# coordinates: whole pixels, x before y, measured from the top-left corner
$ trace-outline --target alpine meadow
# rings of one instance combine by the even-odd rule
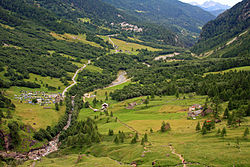
[[[7,167],[17,166],[24,167],[118,167],[122,166],[145,167],[166,167],[170,166],[197,167],[245,167],[250,166],[250,44],[250,0],[243,0],[231,7],[211,1],[196,6],[177,0],[0,0],[0,166]],[[218,10],[215,5],[210,8],[204,4],[219,4]]]

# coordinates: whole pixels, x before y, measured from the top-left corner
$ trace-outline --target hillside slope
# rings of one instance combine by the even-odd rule
[[[53,0],[55,1],[40,0],[36,1],[30,0],[29,2],[33,5],[45,8],[51,11],[60,17],[71,20],[72,22],[80,24],[84,26],[88,30],[92,33],[103,34],[101,35],[114,34],[124,34],[132,36],[136,35],[137,36],[144,40],[161,44],[165,44],[184,47],[192,45],[194,42],[189,40],[166,27],[161,26],[153,23],[148,20],[143,20],[138,18],[137,16],[127,12],[128,11],[122,11],[100,0],[96,0],[92,1],[88,0]],[[122,25],[122,23],[129,26],[124,28]],[[136,27],[133,31],[130,26],[131,26]]]
[[[207,12],[197,7],[175,0],[156,0],[158,1],[152,0],[102,0],[130,13],[143,19],[163,25],[170,27],[176,31],[180,31],[184,29],[192,32],[199,33],[200,31],[199,27],[200,27],[210,20],[215,18],[214,16]]]
[[[249,0],[243,0],[243,1],[237,4],[229,10],[220,15],[214,20],[207,23],[203,28],[201,33],[199,42],[193,47],[192,51],[193,51],[199,54],[210,50],[217,47],[218,45],[222,45],[226,43],[233,38],[240,34],[244,32],[249,28],[250,24],[249,16],[250,18],[249,11],[250,7]],[[248,42],[243,40],[242,43],[243,45],[247,43]]]

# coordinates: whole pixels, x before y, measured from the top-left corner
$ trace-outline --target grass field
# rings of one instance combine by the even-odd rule
[[[105,141],[99,144],[95,144],[88,148],[83,147],[76,150],[73,147],[71,151],[66,149],[53,154],[47,158],[43,158],[42,161],[36,163],[36,166],[60,166],[62,163],[65,166],[90,166],[94,164],[96,166],[124,166],[128,165],[132,162],[137,162],[138,166],[145,167],[152,166],[152,162],[156,162],[160,166],[175,166],[181,164],[181,160],[176,155],[172,154],[169,145],[170,144],[175,148],[176,152],[182,155],[188,163],[187,166],[241,166],[250,166],[248,159],[250,155],[249,149],[250,147],[250,139],[242,137],[245,128],[250,126],[249,122],[250,118],[247,118],[248,122],[244,122],[240,127],[234,128],[230,128],[226,126],[226,121],[216,124],[216,128],[204,136],[195,130],[198,121],[202,122],[210,117],[193,120],[187,120],[187,108],[193,104],[204,104],[206,96],[196,96],[186,99],[177,99],[173,96],[165,96],[164,98],[156,97],[150,100],[149,105],[141,104],[141,99],[145,99],[145,97],[140,97],[119,102],[110,103],[109,112],[113,112],[114,117],[102,115],[98,112],[94,112],[90,109],[82,109],[79,114],[78,120],[83,120],[89,117],[99,116],[97,121],[99,132],[102,134]],[[124,143],[117,144],[113,143],[114,136],[107,136],[109,129],[113,129],[115,134],[122,130],[126,136]],[[134,132],[128,127],[118,121],[114,121],[116,117],[127,125],[134,128],[141,134],[136,144],[130,144],[131,139],[133,138]],[[159,131],[163,121],[170,123],[171,127],[171,131],[163,133]],[[224,138],[217,134],[217,128],[227,127],[227,135]],[[114,87],[96,91],[97,99],[102,99],[107,89],[117,89]],[[145,146],[140,145],[140,141],[144,133],[148,133],[149,142],[145,142]],[[136,102],[139,104],[132,109],[126,109],[127,103]],[[71,154],[70,151],[82,154],[91,154],[88,156],[83,156],[81,160],[77,161],[79,154]],[[25,163],[29,166],[32,162],[30,161]],[[105,122],[109,118],[110,122]],[[151,128],[154,132],[149,132]]]
[[[142,45],[134,43],[131,43],[117,39],[113,38],[110,39],[118,46],[120,47],[118,49],[126,51],[125,50],[132,52],[134,52],[138,49],[148,49],[150,51],[159,51],[162,49],[158,49],[147,46]]]
[[[205,76],[209,74],[216,74],[220,73],[221,74],[232,71],[238,71],[236,72],[241,71],[250,71],[250,66],[246,66],[242,67],[238,67],[229,69],[223,71],[213,72],[204,73],[204,77]]]
[[[88,70],[92,72],[100,72],[100,73],[104,70],[99,67],[92,65],[87,65],[85,69],[86,70]]]
[[[51,32],[50,35],[59,40],[66,40],[70,42],[81,42],[85,44],[88,44],[92,46],[101,48],[103,47],[98,44],[94,42],[88,41],[86,39],[86,34],[82,34],[76,35],[66,33],[62,35],[61,34],[57,34],[53,32]]]
[[[78,120],[85,120],[88,116],[96,120],[99,132],[102,134],[104,141],[99,144],[95,144],[87,148],[84,146],[81,148],[68,148],[52,154],[40,161],[36,161],[36,166],[49,166],[53,167],[60,166],[105,166],[109,167],[118,166],[127,166],[136,161],[138,166],[145,167],[152,166],[152,162],[156,162],[158,166],[182,166],[182,163],[178,156],[172,153],[169,145],[172,145],[176,152],[182,155],[190,167],[199,166],[250,166],[248,158],[250,155],[250,136],[247,138],[243,138],[243,133],[246,127],[250,127],[250,118],[246,118],[246,121],[239,127],[233,128],[227,127],[226,120],[216,124],[216,128],[204,135],[194,129],[199,121],[201,123],[205,120],[211,119],[210,116],[198,118],[194,120],[187,119],[188,107],[194,104],[204,104],[207,96],[194,96],[190,98],[183,99],[183,97],[177,100],[175,96],[170,96],[156,97],[150,101],[147,106],[141,101],[147,97],[139,97],[119,102],[109,99],[105,101],[105,93],[109,93],[117,89],[120,89],[132,82],[130,81],[113,87],[97,90],[90,94],[96,94],[96,98],[109,104],[108,111],[113,113],[113,117],[102,114],[85,108],[80,111]],[[120,131],[124,132],[126,137],[124,143],[116,144],[113,141],[115,136],[107,136],[109,129],[114,130],[115,135]],[[165,133],[159,132],[163,121],[167,122],[171,125],[171,130]],[[227,134],[224,138],[217,134],[218,128],[223,129],[225,126],[227,130]],[[135,134],[134,129],[140,134],[136,144],[129,144]],[[144,146],[139,143],[146,132],[149,140]],[[136,101],[137,105],[127,110],[128,104]],[[27,161],[22,166],[30,166],[34,161]],[[92,106],[93,98],[87,99]],[[100,108],[101,102],[95,107]],[[222,105],[224,111],[226,103]]]
[[[142,45],[134,43],[128,42],[114,38],[111,37],[111,40],[115,43],[113,44],[117,45],[119,50],[128,51],[134,54],[135,54],[139,53],[135,50],[140,49],[147,49],[151,51],[160,51],[161,49],[154,48],[147,46]],[[98,36],[103,39],[105,40],[103,41],[108,41],[112,44],[109,40],[109,37],[107,36]],[[143,42],[138,39],[129,37],[130,40],[132,40],[141,42]],[[114,50],[111,52],[115,52]]]
[[[148,107],[141,103],[141,99],[145,99],[145,97],[141,97],[127,100],[122,102],[113,102],[109,108],[109,112],[113,111],[114,117],[118,117],[121,121],[137,130],[141,134],[147,133],[151,144],[146,144],[146,149],[151,151],[145,153],[143,148],[139,143],[131,146],[130,142],[131,138],[125,139],[125,144],[104,143],[94,146],[90,149],[90,153],[98,157],[104,157],[108,156],[124,163],[130,163],[134,161],[142,162],[140,166],[150,166],[152,161],[158,161],[156,162],[163,165],[177,165],[181,163],[177,156],[172,154],[168,146],[171,142],[177,153],[182,154],[186,161],[190,163],[188,166],[229,166],[233,164],[237,166],[246,166],[250,165],[247,159],[250,154],[249,150],[250,146],[250,140],[242,138],[243,133],[245,128],[250,126],[249,122],[250,118],[247,118],[248,122],[243,123],[242,127],[234,128],[228,128],[226,125],[226,121],[216,124],[216,129],[203,136],[194,130],[198,121],[202,122],[210,117],[196,120],[188,120],[187,117],[188,107],[194,104],[204,104],[206,97],[204,96],[195,96],[190,99],[177,99],[173,96],[161,97],[163,98],[157,97],[149,102]],[[123,131],[128,134],[133,134],[132,130],[118,122],[112,121],[108,123],[98,122],[99,131],[104,135],[107,135],[109,129],[113,129],[116,134],[119,131]],[[80,113],[79,120],[84,119],[89,116],[99,115],[99,113],[95,113],[89,109],[83,109]],[[163,121],[170,123],[171,127],[171,131],[164,133],[159,132],[161,125]],[[223,127],[227,127],[227,135],[223,138],[216,134],[218,128],[222,129]],[[126,109],[127,103],[136,102],[139,104],[132,109]],[[97,99],[102,99],[105,91],[97,90]],[[154,129],[152,134],[149,129]],[[237,144],[237,137],[240,144]]]
[[[36,129],[45,128],[48,126],[52,126],[56,124],[61,116],[64,114],[66,107],[64,106],[60,106],[60,110],[58,111],[55,110],[55,106],[56,105],[52,104],[45,107],[51,107],[51,109],[44,109],[43,106],[37,105],[28,104],[24,104],[14,100],[12,100],[16,107],[16,115],[20,117],[23,123],[30,125],[34,128]]]
[[[47,91],[49,90],[46,88],[46,84],[49,84],[47,85],[52,86],[56,88],[60,87],[60,90],[53,91],[56,92],[62,92],[65,87],[67,87],[61,82],[59,78],[53,78],[48,76],[46,77],[42,77],[42,76],[30,73],[29,75],[30,77],[29,79],[25,79],[25,81],[28,81],[35,82],[41,85],[41,86],[40,90]]]

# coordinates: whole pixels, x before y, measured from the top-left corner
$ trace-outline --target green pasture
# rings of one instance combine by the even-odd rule
[[[233,71],[238,71],[236,72],[243,71],[250,71],[250,66],[245,66],[243,67],[238,67],[225,70],[216,72],[212,72],[204,73],[203,77],[204,76],[205,76],[209,74],[221,74]]]

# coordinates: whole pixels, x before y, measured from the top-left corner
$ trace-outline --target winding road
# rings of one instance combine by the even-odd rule
[[[79,72],[83,70],[85,68],[86,68],[87,65],[85,63],[84,66],[77,70],[72,78],[73,83],[64,89],[63,94],[62,92],[62,97],[65,98],[66,97],[65,94],[68,90],[70,88],[76,84],[78,83],[75,81],[75,79]],[[87,64],[90,64],[91,62],[89,59]]]

